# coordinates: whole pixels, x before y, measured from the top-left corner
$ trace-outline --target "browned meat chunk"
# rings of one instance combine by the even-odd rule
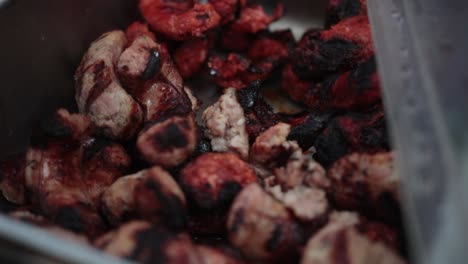
[[[283,204],[276,200],[268,194],[257,184],[251,184],[242,191],[236,198],[230,210],[228,221],[228,235],[232,244],[240,249],[248,258],[269,261],[281,259],[293,259],[299,252],[300,246],[305,239],[303,230],[293,219],[292,215]]]
[[[25,184],[31,199],[32,205],[54,223],[76,232],[83,232],[92,238],[103,231],[103,223],[97,211],[97,201],[102,191],[116,179],[124,174],[130,165],[130,159],[122,147],[113,143],[103,144],[89,136],[90,130],[90,122],[87,117],[80,115],[72,115],[62,108],[42,126],[47,129],[33,139],[33,143],[26,153]]]
[[[111,138],[120,139],[127,139],[134,135],[140,127],[143,117],[140,107],[137,103],[124,89],[120,83],[114,71],[114,68],[127,42],[125,35],[122,31],[112,31],[105,34],[92,43],[75,74],[76,90],[76,99],[80,112],[87,114],[91,117],[92,122],[101,130],[103,134]]]
[[[149,223],[141,221],[133,221],[121,226],[116,230],[109,233],[101,237],[95,241],[94,245],[108,254],[136,261],[140,263],[159,263],[176,264],[180,263],[195,264],[202,264],[201,259],[196,248],[192,243],[190,239],[187,235],[174,233],[160,228],[152,227]]]
[[[221,24],[225,24],[235,19],[236,13],[239,6],[238,0],[209,0],[209,3],[211,3],[222,19]]]
[[[251,183],[256,181],[256,177],[254,171],[242,160],[237,155],[226,153],[208,153],[199,157],[184,168],[180,176],[180,180],[182,187],[186,194],[189,202],[193,203],[196,207],[205,210],[223,209],[228,207],[236,195],[246,186]]]
[[[139,8],[144,18],[151,26],[155,31],[171,39],[179,40],[183,40],[194,36],[199,37],[208,30],[212,29],[220,24],[221,18],[214,8],[211,4],[199,4],[192,0],[180,0],[176,1],[158,0],[140,0]]]
[[[329,194],[338,208],[349,210],[357,210],[364,213],[374,213],[388,220],[398,221],[400,215],[399,178],[397,173],[394,168],[394,161],[392,153],[383,153],[371,155],[354,153],[339,160],[328,170],[328,175],[332,183],[329,190]]]
[[[233,29],[241,32],[252,33],[257,33],[263,30],[266,30],[271,23],[277,20],[282,17],[284,12],[284,8],[282,4],[278,4],[272,16],[268,15],[264,10],[263,6],[259,5],[253,5],[243,6],[240,13],[240,17],[231,25]]]
[[[333,216],[328,225],[323,228],[308,241],[301,263],[304,264],[322,264],[355,263],[371,263],[394,264],[407,263],[396,254],[381,243],[377,242],[373,242],[364,235],[359,233],[355,227],[359,220],[351,215],[349,220],[347,216],[340,215],[341,219],[337,219],[337,215]]]
[[[244,159],[247,159],[249,150],[249,139],[246,130],[244,112],[241,106],[237,100],[235,90],[231,88],[225,90],[225,92],[216,103],[205,110],[203,114],[203,121],[206,128],[206,136],[211,139],[212,150],[219,152],[234,152]]]
[[[126,176],[119,179],[113,184],[102,194],[101,201],[103,213],[111,224],[116,225],[131,219],[143,219],[156,224],[162,224],[167,227],[178,229],[185,226],[187,220],[186,203],[185,197],[182,191],[169,173],[158,167],[153,168],[141,171],[135,174]]]
[[[197,128],[193,114],[186,117],[175,116],[163,121],[150,126],[139,135],[137,142],[137,148],[147,162],[155,165],[159,165],[167,168],[176,166],[181,164],[191,156],[197,145]]]
[[[291,59],[293,70],[299,78],[304,80],[317,79],[322,79],[325,75],[349,70],[356,67],[360,63],[364,62],[373,56],[374,52],[370,27],[367,16],[358,16],[343,20],[329,29],[322,31],[313,30],[305,34],[291,55]]]

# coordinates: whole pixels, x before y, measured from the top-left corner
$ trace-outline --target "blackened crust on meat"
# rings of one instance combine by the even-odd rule
[[[364,146],[374,147],[376,146],[380,146],[384,149],[390,149],[389,138],[387,133],[387,129],[385,119],[381,118],[383,119],[380,119],[376,122],[367,127],[364,127],[360,136],[360,139]]]
[[[163,188],[157,181],[147,180],[144,184],[148,189],[152,191],[157,198],[161,204],[161,215],[163,223],[168,227],[175,230],[179,230],[185,227],[188,221],[188,217],[186,207],[184,203],[180,199],[180,198],[173,194],[167,194],[163,193]]]
[[[376,73],[377,69],[375,58],[376,57],[373,57],[361,64],[360,64],[358,68],[351,72],[350,81],[356,85],[356,87],[364,89],[372,85],[371,83],[372,81],[372,76]]]
[[[239,183],[235,182],[227,182],[222,185],[220,190],[218,199],[221,205],[230,205],[235,197],[242,189],[243,188]]]
[[[325,167],[332,166],[333,162],[344,156],[350,152],[349,148],[350,148],[349,144],[340,128],[338,123],[335,119],[317,138],[314,144],[317,152],[315,156],[314,156],[317,161]]]
[[[283,231],[281,225],[278,225],[273,232],[271,238],[267,241],[266,248],[269,251],[274,251],[278,246],[278,245],[281,241],[281,239]]]
[[[175,235],[171,233],[163,230],[157,230],[153,228],[149,229],[146,229],[136,233],[134,238],[135,242],[135,248],[131,254],[126,259],[136,260],[142,263],[153,263],[160,264],[167,263],[166,253],[164,252],[167,246],[167,242]]]
[[[290,133],[287,139],[291,141],[296,141],[302,149],[306,150],[313,146],[314,142],[320,134],[326,127],[331,119],[333,115],[330,113],[320,113],[316,112],[318,113],[313,113],[309,114],[305,121],[301,124],[297,126],[292,128]]]
[[[67,206],[67,207],[60,208],[55,218],[55,223],[65,228],[74,232],[81,232],[85,231],[85,227],[79,211],[75,208],[71,206]]]
[[[338,38],[327,40],[322,40],[321,37],[320,32],[314,32],[305,36],[307,45],[305,49],[301,48],[296,48],[291,55],[291,61],[293,61],[293,71],[297,74],[300,79],[306,80],[323,78],[324,75],[334,73],[338,70],[345,70],[350,67],[350,63],[355,60],[355,53],[360,50],[360,46],[357,44],[347,40]]]
[[[237,97],[238,101],[243,108],[245,109],[253,107],[259,96],[260,85],[260,81],[254,81],[251,85],[241,90],[237,91]]]
[[[167,129],[162,130],[154,136],[154,144],[156,148],[160,149],[169,150],[175,148],[180,148],[184,147],[188,144],[188,140],[185,135],[180,129],[178,125],[185,125],[182,123],[177,125],[171,122],[166,128]],[[184,121],[186,123],[188,122]]]
[[[148,80],[155,76],[160,70],[161,68],[161,60],[160,53],[156,50],[151,50],[150,53],[147,66],[142,75],[142,79],[144,80]]]
[[[331,26],[339,22],[340,20],[365,13],[366,13],[366,9],[365,0],[339,0],[337,1],[331,1],[327,9],[327,14],[326,23],[327,27]]]

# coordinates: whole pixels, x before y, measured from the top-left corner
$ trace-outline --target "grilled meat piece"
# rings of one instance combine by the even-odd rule
[[[193,37],[200,37],[205,32],[214,28],[220,24],[221,18],[211,3],[204,4],[200,4],[192,0],[167,1],[165,0],[140,0],[139,5],[139,9],[144,18],[150,25],[152,29],[170,39],[179,40],[184,40]]]
[[[317,138],[314,145],[316,149],[315,159],[328,168],[333,162],[346,155],[355,152],[375,153],[389,150],[389,141],[385,122],[384,113],[380,105],[361,113],[353,112],[343,115],[335,117]]]
[[[366,61],[374,55],[371,32],[367,16],[362,15],[345,19],[330,28],[331,29],[321,31],[313,30],[306,33],[291,54],[291,59],[293,71],[301,80],[319,80],[330,74],[346,71],[354,68],[359,64]]]
[[[76,99],[80,112],[89,115],[93,123],[101,130],[104,135],[114,139],[127,139],[133,136],[140,127],[143,118],[141,109],[137,102],[124,90],[117,77],[114,68],[127,42],[125,34],[121,31],[113,31],[104,34],[92,43],[75,74]]]
[[[355,153],[338,160],[329,170],[328,176],[332,182],[328,191],[336,206],[341,209],[350,210],[356,210],[366,214],[374,214],[386,220],[399,222],[400,216],[400,205],[399,186],[400,180],[394,168],[394,159],[392,153],[381,153],[372,155]]]
[[[335,74],[328,77],[323,82],[316,82],[312,81],[308,82],[301,81],[294,73],[290,67],[284,68],[282,86],[284,91],[294,100],[310,108],[322,111],[329,111],[340,110],[349,111],[369,108],[371,106],[377,103],[381,100],[380,83],[376,68],[375,57],[371,58],[360,64],[353,70],[340,74]]]
[[[176,49],[174,53],[174,60],[180,73],[184,79],[187,79],[196,76],[202,69],[207,58],[208,54],[208,38],[196,38],[194,39],[188,40],[181,44],[181,46]]]
[[[154,167],[119,179],[114,183],[102,194],[101,201],[102,212],[110,223],[115,226],[126,221],[133,219],[143,219],[156,224],[162,224],[167,227],[179,229],[185,226],[187,219],[186,202],[184,194],[170,174],[159,167]]]
[[[230,89],[226,89],[224,93],[215,104],[206,109],[203,114],[203,121],[206,128],[205,135],[211,139],[212,150],[219,152],[233,152],[237,154],[243,159],[247,159],[249,150],[249,141],[246,129],[244,112],[236,97],[235,89],[231,88]]]
[[[363,15],[367,15],[367,5],[366,0],[330,0],[327,7],[326,24],[328,28],[333,25],[346,18],[354,16]]]
[[[284,205],[265,192],[258,184],[254,183],[245,188],[236,198],[229,213],[228,223],[227,225],[229,238],[232,244],[240,249],[248,258],[252,259],[270,261],[282,259],[291,261],[298,253],[300,246],[304,241],[305,235],[300,225],[295,222],[291,214]]]
[[[233,30],[254,34],[267,29],[270,24],[275,21],[282,17],[284,12],[284,7],[280,2],[276,7],[273,15],[271,16],[266,13],[262,5],[252,5],[242,6],[239,18],[233,22],[232,26]]]
[[[235,52],[239,53],[247,51],[255,38],[255,34],[240,31],[235,29],[231,25],[225,27],[220,33],[220,38],[219,42],[220,48],[224,51],[231,52]]]
[[[196,248],[192,243],[190,239],[187,235],[174,233],[170,231],[159,228],[153,227],[147,222],[141,221],[132,221],[121,226],[117,229],[101,237],[94,242],[95,247],[102,250],[108,254],[136,261],[142,263],[159,263],[176,264],[180,263],[197,264],[202,264],[201,259]]]
[[[208,153],[199,157],[193,161],[182,170],[180,177],[180,183],[187,196],[189,202],[193,203],[194,206],[205,211],[220,210],[228,208],[235,196],[246,186],[251,183],[256,181],[256,177],[254,172],[247,163],[240,159],[237,155],[226,153]]]
[[[283,31],[266,32],[258,35],[258,36],[251,44],[247,52],[247,57],[253,61],[257,63],[261,62],[265,60],[269,60],[278,65],[287,59],[289,54],[289,49],[293,47],[295,43],[295,40],[291,30],[281,30]]]
[[[103,231],[104,225],[97,211],[97,201],[102,191],[116,179],[124,174],[130,165],[130,158],[122,147],[114,143],[104,143],[90,137],[90,120],[84,115],[72,115],[62,108],[44,123],[42,133],[33,138],[31,147],[27,151],[25,159],[25,183],[33,206],[54,223],[72,231],[86,234],[92,238]]]
[[[292,127],[290,132],[287,138],[290,141],[296,141],[303,150],[309,150],[313,146],[316,139],[322,132],[325,129],[332,118],[334,114],[330,113],[311,112],[302,120],[293,127]]]
[[[209,0],[208,2],[213,5],[214,8],[218,13],[221,17],[221,24],[225,24],[235,19],[237,10],[238,10],[239,4],[239,0]]]
[[[147,162],[167,168],[174,167],[181,164],[191,156],[197,146],[197,136],[198,134],[194,116],[189,114],[187,117],[174,116],[166,120],[148,126],[146,130],[142,131],[137,140],[137,148]]]
[[[371,241],[364,235],[358,232],[355,226],[359,221],[357,217],[341,215],[339,220],[336,215],[331,217],[331,219],[329,223],[309,240],[305,249],[301,264],[309,264],[360,263],[375,263],[396,264],[407,263],[391,250],[381,243]]]

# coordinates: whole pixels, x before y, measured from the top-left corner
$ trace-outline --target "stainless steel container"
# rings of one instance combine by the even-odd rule
[[[468,139],[466,135],[466,122],[457,126],[467,113],[467,95],[461,87],[462,80],[467,81],[466,66],[466,31],[463,36],[463,18],[468,17],[467,5],[455,0],[444,1],[445,7],[433,0],[426,2],[406,0],[367,0],[378,54],[378,61],[383,82],[387,109],[398,155],[399,166],[404,182],[405,211],[414,259],[420,263],[463,263],[468,257],[463,249],[467,244],[467,210],[461,201],[466,201],[460,189],[468,184],[467,174],[468,166],[461,166],[467,159]],[[18,0],[0,1],[0,88],[0,158],[22,150],[26,147],[32,126],[58,107],[74,108],[73,73],[89,43],[103,32],[116,28],[123,28],[131,21],[139,17],[135,0]],[[0,215],[0,255],[4,256],[2,263],[118,263],[118,260],[105,256],[92,249],[53,237],[39,229],[12,221]],[[296,36],[300,36],[305,29],[322,25],[326,1],[288,0],[286,4],[287,16],[273,28],[292,28]],[[421,32],[429,27],[429,22],[438,34],[431,37],[445,38],[447,42],[431,42],[430,32]],[[444,82],[451,85],[450,95],[440,96]],[[451,98],[458,98],[456,106],[450,107]],[[449,67],[455,67],[455,71],[443,70]],[[459,33],[458,39],[448,37]],[[433,10],[443,10],[444,14],[439,14]],[[454,15],[449,19],[445,19],[448,13]],[[450,45],[451,41],[457,41],[457,45]],[[448,54],[449,59],[444,59],[444,54]],[[445,30],[453,26],[456,30]],[[464,56],[465,60],[455,59]],[[462,134],[458,129],[464,129]]]

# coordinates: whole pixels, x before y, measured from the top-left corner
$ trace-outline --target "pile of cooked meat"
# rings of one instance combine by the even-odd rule
[[[139,0],[142,19],[121,30],[107,32],[91,43],[75,74],[75,95],[79,114],[60,108],[33,131],[30,146],[26,151],[1,162],[1,186],[3,211],[15,219],[40,226],[48,231],[96,248],[110,254],[143,263],[299,263],[307,264],[370,263],[406,263],[405,241],[400,214],[399,179],[394,169],[394,158],[389,148],[376,66],[365,0],[330,0],[325,29],[311,29],[297,42],[290,30],[270,31],[269,25],[283,16],[283,6],[279,4],[271,15],[260,5],[248,0],[210,0],[206,3],[190,0]],[[275,111],[262,94],[265,84],[275,78],[281,80],[273,82],[304,110],[292,114]],[[212,105],[203,108],[194,83],[215,87],[221,94]]]

